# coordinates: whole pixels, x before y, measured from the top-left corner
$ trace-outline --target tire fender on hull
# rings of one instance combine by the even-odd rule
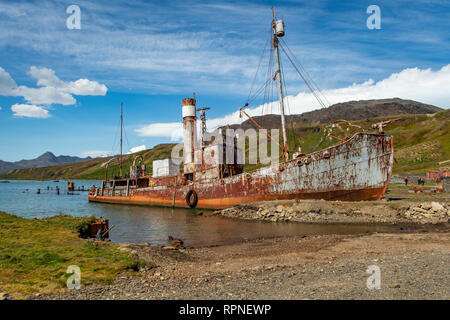
[[[187,205],[191,208],[195,208],[196,207],[198,202],[198,198],[197,193],[193,190],[192,189],[188,191],[186,195],[186,201]],[[191,197],[193,197],[192,201],[191,202]]]

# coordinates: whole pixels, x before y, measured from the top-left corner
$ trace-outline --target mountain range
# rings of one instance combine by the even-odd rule
[[[88,160],[92,157],[82,158],[74,156],[65,156],[67,155],[56,156],[51,152],[46,152],[38,157],[34,159],[26,160],[22,160],[14,162],[9,162],[0,160],[0,173],[8,171],[13,169],[26,168],[34,168],[50,166],[68,163],[78,162]]]

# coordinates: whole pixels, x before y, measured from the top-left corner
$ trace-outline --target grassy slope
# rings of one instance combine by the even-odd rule
[[[446,110],[432,115],[409,115],[401,116],[399,121],[389,124],[385,129],[386,134],[394,136],[394,155],[395,159],[394,168],[394,174],[405,173],[423,173],[429,171],[449,170],[450,163],[442,164],[439,163],[450,159],[450,110]],[[358,124],[366,128],[370,127],[371,122],[361,120]]]
[[[394,124],[386,131],[394,136],[394,144],[396,149],[395,156],[397,161],[394,167],[394,171],[398,173],[413,173],[437,170],[443,170],[450,167],[450,163],[440,164],[439,163],[450,159],[450,110],[440,112],[431,117],[426,115],[418,115],[405,117],[404,121],[400,121]]]
[[[0,212],[0,292],[6,292],[20,298],[30,294],[39,292],[43,293],[52,292],[65,288],[67,279],[71,275],[66,273],[67,267],[71,265],[78,265],[81,270],[81,284],[85,285],[93,282],[102,283],[111,282],[120,272],[131,273],[141,262],[128,252],[119,251],[114,243],[102,242],[95,245],[90,241],[79,238],[77,230],[81,224],[89,222],[92,218],[78,218],[66,216],[59,216],[37,220],[31,220]]]
[[[404,115],[357,121],[352,121],[352,123],[372,132],[370,128],[372,123],[386,119],[401,118],[401,120],[388,125],[385,129],[386,133],[394,136],[395,158],[394,173],[421,173],[434,170],[442,170],[449,167],[450,163],[440,164],[438,163],[450,159],[450,109],[431,115]],[[101,165],[111,158],[98,158],[79,163],[40,168],[13,170],[0,175],[1,179],[102,179],[104,175],[104,169]],[[324,125],[302,126],[298,125],[289,126],[287,130],[290,150],[296,150],[298,145],[302,146],[303,152],[307,153],[326,148],[338,142],[333,136],[341,137],[345,135],[350,137],[351,133],[345,124],[332,127],[329,123]],[[152,149],[137,153],[142,155],[147,166],[147,172],[151,172],[152,160],[170,157],[174,144],[161,144]],[[137,154],[124,156],[124,172],[128,172],[130,164]],[[118,165],[109,166],[109,176],[118,172]],[[251,170],[262,165],[246,165],[245,170]]]
[[[351,123],[358,126],[369,132],[376,132],[371,129],[372,124],[383,120],[400,118],[402,120],[389,124],[385,129],[385,133],[394,136],[394,155],[395,159],[394,168],[394,174],[405,173],[423,173],[429,171],[449,170],[450,162],[443,164],[439,163],[450,159],[450,110],[446,110],[432,115],[404,115],[356,121],[352,121]],[[347,124],[339,124],[339,126],[333,126],[329,124],[323,125],[303,126],[297,125],[288,127],[287,131],[290,150],[296,150],[300,144],[304,153],[309,153],[326,148],[338,143],[337,137],[352,136],[352,131]],[[253,169],[258,165],[246,165],[246,170]],[[354,131],[362,131],[358,127]]]

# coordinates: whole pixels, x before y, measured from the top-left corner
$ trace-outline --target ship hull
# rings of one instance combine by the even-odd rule
[[[198,198],[197,207],[215,209],[228,207],[242,203],[288,199],[316,199],[350,201],[379,200],[385,193],[392,173],[393,161],[393,138],[386,135],[366,133],[357,133],[347,141],[324,150],[297,158],[278,165],[274,165],[222,179],[213,179],[197,182],[190,182],[186,184],[183,175],[150,179],[149,186],[141,188],[137,187],[129,187],[103,188],[89,195],[89,200],[94,202],[187,207],[186,196],[189,190],[194,190]]]

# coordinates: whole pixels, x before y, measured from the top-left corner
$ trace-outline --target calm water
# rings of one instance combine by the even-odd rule
[[[67,195],[67,181],[62,180],[58,182],[48,181],[10,181],[10,183],[0,183],[0,210],[9,213],[26,218],[40,218],[63,214],[75,216],[87,216],[92,215],[110,218],[110,225],[114,224],[115,228],[111,232],[111,241],[139,243],[149,242],[153,244],[168,244],[167,239],[169,235],[183,239],[186,246],[212,245],[252,238],[307,234],[346,234],[393,230],[393,227],[381,226],[316,225],[291,223],[275,223],[233,220],[213,216],[207,217],[197,215],[194,210],[157,207],[89,203],[87,199],[87,192],[77,192],[73,195]],[[75,188],[83,186],[87,189],[90,185],[99,185],[101,182],[87,181],[75,181]],[[60,187],[60,195],[56,194],[56,186]],[[37,194],[37,188],[41,188],[41,194]]]

